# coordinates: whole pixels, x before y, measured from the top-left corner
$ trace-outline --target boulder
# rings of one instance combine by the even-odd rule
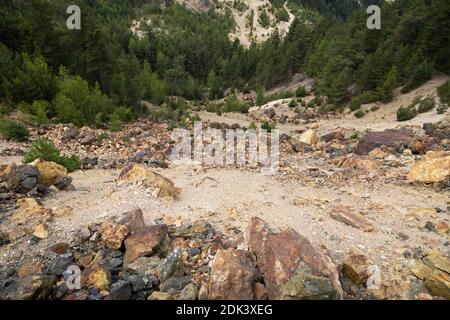
[[[81,275],[81,286],[84,288],[88,288],[92,287],[101,290],[107,290],[109,286],[111,279],[111,275],[109,271],[103,266],[100,263],[94,262],[85,269]]]
[[[428,144],[428,140],[426,136],[422,137],[416,135],[413,130],[405,128],[399,129],[387,129],[381,132],[370,132],[364,135],[358,142],[355,153],[359,155],[367,155],[371,151],[377,148],[388,147],[400,152],[405,148],[410,148],[413,152],[420,153],[424,152]]]
[[[409,181],[413,182],[414,181],[426,183],[444,182],[450,178],[450,155],[447,156],[437,157],[430,156],[424,160],[415,162],[407,177]]]
[[[351,254],[346,256],[343,263],[343,274],[353,282],[357,285],[361,285],[368,279],[369,275],[368,268],[369,268],[368,259],[365,255],[359,254]]]
[[[346,206],[339,205],[332,208],[330,212],[330,216],[334,219],[366,232],[373,231],[374,228],[372,223],[362,215],[357,213],[353,211],[350,207]]]
[[[197,298],[198,293],[198,289],[196,285],[192,283],[189,283],[189,284],[185,286],[183,290],[181,292],[179,298],[178,296],[178,300],[196,300]]]
[[[71,177],[69,182],[67,184],[67,180],[64,184],[62,180],[64,177],[68,177],[67,169],[64,167],[54,162],[41,160],[40,158],[29,164],[39,169],[40,174],[38,180],[39,183],[46,186],[50,186],[55,185],[58,179],[58,184],[61,186],[67,185],[66,186],[70,185],[71,181]]]
[[[49,227],[45,224],[39,223],[35,228],[33,232],[33,236],[40,239],[44,239],[48,237],[50,232]]]
[[[255,254],[258,266],[263,276],[265,283],[269,299],[281,299],[286,296],[283,295],[283,285],[297,274],[298,269],[301,265],[308,268],[310,274],[314,276],[327,278],[330,280],[335,292],[335,298],[342,298],[343,292],[340,285],[338,271],[331,258],[315,248],[308,239],[299,234],[294,230],[290,228],[280,233],[272,233],[265,222],[259,218],[253,217],[250,223],[249,230],[247,231],[248,243],[250,250]],[[323,295],[329,297],[329,291],[324,291]],[[320,288],[316,288],[315,292],[318,293]]]
[[[30,275],[32,276],[21,277],[11,283],[4,288],[4,292],[0,295],[3,299],[10,300],[42,300],[47,299],[50,293],[52,288],[56,281],[56,277],[49,275]]]
[[[155,291],[151,293],[151,294],[148,298],[148,300],[174,300],[172,296],[168,293],[157,291]]]
[[[212,263],[211,270],[211,275],[209,285],[209,299],[216,300],[252,300],[254,297],[254,293],[253,289],[257,276],[257,272],[253,264],[249,258],[248,253],[243,251],[231,248],[226,250],[219,250],[216,255]]]
[[[158,251],[166,238],[168,229],[166,225],[160,224],[158,225],[149,226],[141,229],[125,239],[125,244],[126,250],[124,258],[124,265],[126,266],[131,263],[135,261],[137,258],[152,254]]]
[[[14,171],[15,167],[15,165],[13,164],[11,165],[0,165],[0,183],[5,182],[10,174]]]
[[[101,225],[99,230],[102,240],[106,247],[116,250],[121,248],[123,241],[129,232],[128,228],[124,225],[111,223],[110,222],[106,222]]]
[[[32,190],[36,186],[40,173],[38,169],[33,166],[29,165],[22,165],[13,169],[9,174],[6,179],[6,187],[11,191],[19,193],[26,193]]]
[[[132,292],[132,286],[130,282],[124,280],[120,280],[111,285],[109,292],[110,292],[109,299],[112,300],[128,300],[131,298]]]
[[[302,142],[311,145],[316,145],[319,140],[319,137],[316,131],[311,129],[309,129],[301,134],[300,138],[300,142]]]
[[[142,165],[135,164],[131,164],[122,170],[119,176],[119,180],[130,182],[142,182],[145,187],[156,189],[158,191],[158,195],[174,198],[178,196],[180,190],[174,186],[174,183],[170,180],[157,173]]]
[[[330,142],[334,140],[339,140],[344,139],[344,135],[342,131],[335,131],[333,132],[332,132],[325,134],[320,137],[320,141],[321,140],[325,142]]]

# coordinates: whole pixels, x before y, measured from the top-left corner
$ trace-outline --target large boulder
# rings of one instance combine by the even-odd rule
[[[319,137],[316,131],[311,129],[309,129],[301,134],[300,138],[300,142],[302,142],[311,145],[316,145],[319,140]]]
[[[81,275],[81,286],[84,288],[91,288],[89,287],[95,288],[99,290],[107,290],[110,284],[111,280],[111,274],[104,266],[97,262],[94,262],[86,268]]]
[[[159,250],[167,236],[168,229],[167,225],[161,224],[157,225],[149,226],[141,229],[125,239],[125,244],[126,250],[124,258],[124,266],[126,266],[134,261],[140,257],[153,254]]]
[[[355,153],[359,155],[367,155],[371,151],[377,148],[388,147],[400,152],[407,148],[412,150],[416,153],[420,153],[424,152],[428,144],[428,140],[426,136],[418,136],[413,130],[405,128],[399,129],[387,129],[381,132],[370,132],[364,135],[359,141],[356,148]]]
[[[14,192],[21,193],[26,193],[32,190],[36,185],[38,181],[38,178],[40,174],[39,170],[35,167],[30,165],[22,165],[13,169],[8,175],[6,179],[6,187],[10,190]]]
[[[124,225],[106,222],[101,225],[99,230],[102,239],[106,247],[117,250],[121,248],[123,241],[129,232],[128,228]]]
[[[426,183],[445,182],[450,178],[450,155],[434,157],[432,153],[423,160],[415,162],[407,177],[409,181],[413,182],[414,181]]]
[[[258,218],[252,217],[247,235],[249,248],[255,255],[257,260],[257,264],[263,276],[267,290],[269,299],[295,298],[322,297],[337,299],[342,298],[343,292],[339,281],[339,277],[337,269],[330,257],[318,250],[304,237],[291,228],[279,233],[275,233],[271,232],[266,223]],[[313,284],[321,285],[312,290],[307,284],[315,285]],[[324,284],[327,279],[329,281],[333,290],[329,290],[329,286]],[[297,292],[302,288],[310,290],[310,292]],[[307,283],[299,284],[298,281],[305,281],[308,279]],[[297,278],[289,282],[295,275]],[[314,276],[325,279],[312,278]],[[304,273],[309,273],[308,277]],[[290,292],[293,294],[285,295]]]
[[[67,169],[61,165],[51,161],[46,161],[39,159],[37,159],[30,164],[38,169],[40,173],[38,180],[39,183],[46,186],[50,186],[54,185],[65,186],[60,189],[69,186],[72,180],[68,175]],[[64,177],[66,181],[63,183],[61,183]]]
[[[254,297],[254,286],[257,275],[256,269],[250,259],[247,252],[231,248],[226,250],[219,250],[214,259],[211,268],[211,276],[209,286],[209,299],[216,300],[252,300]]]
[[[158,195],[170,197],[177,197],[179,193],[179,189],[175,187],[173,182],[170,180],[142,165],[135,164],[131,164],[123,169],[119,176],[119,180],[131,182],[141,182],[147,187],[152,188],[157,190]]]

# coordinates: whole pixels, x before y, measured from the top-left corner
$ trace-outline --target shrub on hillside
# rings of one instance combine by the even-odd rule
[[[363,110],[359,110],[355,112],[354,115],[356,118],[361,118],[365,116],[366,114]]]
[[[305,97],[306,95],[306,90],[303,86],[299,86],[296,91],[296,96],[299,97]]]
[[[19,122],[10,120],[8,119],[3,119],[1,120],[0,121],[0,132],[5,139],[10,140],[25,141],[29,137],[29,133],[27,127],[23,124]]]
[[[427,96],[420,101],[418,105],[417,110],[418,113],[423,113],[432,110],[435,106],[435,97],[433,96]]]
[[[418,87],[422,84],[430,79],[431,79],[432,73],[433,65],[427,61],[422,62],[424,63],[419,64],[413,74],[408,80],[404,86],[401,91],[402,93],[406,93]]]
[[[81,164],[80,160],[78,156],[74,155],[67,156],[61,155],[60,151],[50,142],[41,139],[34,141],[28,151],[25,154],[23,160],[24,163],[30,163],[37,159],[40,159],[46,161],[52,161],[64,166],[70,173],[80,168]]]
[[[437,92],[440,98],[441,102],[448,103],[450,102],[450,80],[448,80],[448,81],[439,87],[438,86]]]
[[[410,106],[406,107],[401,106],[397,111],[396,116],[397,114],[397,121],[405,121],[409,120],[413,118],[417,115],[417,112],[415,108]]]

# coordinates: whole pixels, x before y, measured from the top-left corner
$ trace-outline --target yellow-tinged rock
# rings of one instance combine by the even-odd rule
[[[302,133],[302,134],[300,137],[300,142],[302,142],[311,145],[315,145],[319,141],[319,137],[316,131],[311,129],[310,129],[306,131]]]
[[[23,199],[19,199],[17,202],[18,209],[14,212],[12,217],[12,221],[17,224],[23,224],[32,217],[42,218],[46,218],[52,216],[52,211],[43,207],[36,199],[32,198],[25,198]]]
[[[128,182],[138,181],[142,181],[146,187],[150,187],[158,190],[158,195],[171,197],[173,198],[178,196],[180,189],[175,187],[174,183],[170,180],[142,165],[132,164],[123,169],[119,176],[119,180],[130,181]]]
[[[429,266],[446,272],[450,274],[450,259],[441,254],[439,251],[435,250],[430,250],[430,251],[427,256],[423,259],[424,263]]]
[[[421,262],[417,261],[416,261],[413,267],[410,268],[411,272],[418,278],[422,280],[431,275],[433,271],[434,270],[430,267]]]
[[[439,270],[435,269],[433,273],[428,277],[426,279],[424,284],[434,295],[442,297],[446,299],[450,299],[450,274],[447,273]]]
[[[49,227],[44,224],[38,224],[34,230],[33,235],[38,238],[40,239],[44,239],[48,237],[49,235]]]
[[[66,168],[54,162],[45,161],[40,159],[36,159],[35,161],[29,164],[35,166],[39,170],[40,174],[38,180],[38,182],[44,185],[49,186],[54,185],[58,177],[64,177],[68,175]]]
[[[448,156],[434,158],[431,156],[421,161],[415,162],[412,168],[407,177],[410,182],[415,181],[427,183],[442,182],[450,177],[450,155]]]
[[[70,215],[73,213],[73,208],[70,207],[70,206],[66,206],[64,207],[53,209],[53,215],[56,217],[62,217]]]
[[[111,279],[111,275],[108,270],[98,263],[93,263],[86,269],[85,269],[81,276],[81,287],[93,287],[99,290],[107,290],[109,286]]]
[[[158,291],[154,291],[148,298],[148,300],[173,300],[173,298],[170,294],[163,292]]]

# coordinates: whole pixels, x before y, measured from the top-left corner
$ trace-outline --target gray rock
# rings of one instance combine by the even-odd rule
[[[161,291],[164,292],[168,293],[173,295],[174,294],[181,291],[189,284],[191,280],[189,276],[183,276],[181,277],[173,277],[169,278],[165,281],[164,281],[160,287]]]
[[[120,280],[111,285],[109,292],[110,292],[110,296],[109,296],[111,300],[128,300],[131,298],[132,290],[132,286],[130,282],[125,280]]]

